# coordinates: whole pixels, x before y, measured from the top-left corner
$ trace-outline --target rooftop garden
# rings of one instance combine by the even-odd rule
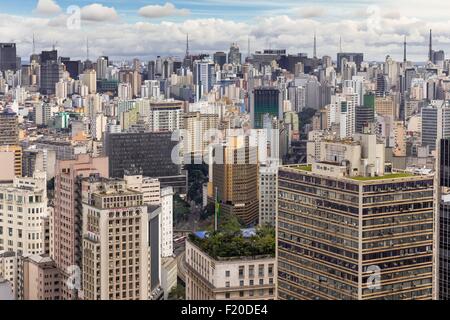
[[[302,171],[306,171],[311,172],[312,170],[312,165],[300,165],[295,168]]]
[[[256,232],[250,236],[244,236],[241,230],[242,226],[236,217],[230,215],[221,217],[221,221],[218,232],[210,230],[206,236],[202,238],[192,234],[189,237],[192,242],[211,257],[218,260],[222,259],[240,257],[275,256],[275,232],[274,228],[267,226],[256,228]]]
[[[375,180],[392,179],[405,178],[413,176],[413,174],[411,173],[403,172],[399,172],[397,173],[386,173],[382,176],[366,177],[359,176],[355,177],[351,177],[351,179],[359,181],[370,181]]]

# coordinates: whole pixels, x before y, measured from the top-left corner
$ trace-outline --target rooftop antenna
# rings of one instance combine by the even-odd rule
[[[33,32],[33,37],[32,44],[33,48],[32,46],[32,53],[35,54],[36,52],[35,48],[36,50],[35,41],[35,35]]]
[[[406,65],[407,59],[407,49],[406,34],[404,37],[404,57],[403,61]]]
[[[316,31],[314,31],[314,43],[313,56],[316,60],[317,57],[317,42],[316,35]]]
[[[342,52],[342,38],[340,35],[339,50],[341,54]]]
[[[186,39],[186,57],[190,56],[189,55],[189,35],[187,32]]]
[[[251,53],[250,46],[250,36],[248,36],[248,53],[247,58],[250,58],[250,53],[251,55],[250,51]]]
[[[429,61],[431,61],[433,60],[432,57],[433,59],[432,55],[433,57],[432,44],[432,29],[430,29],[429,42]]]
[[[86,42],[86,47],[87,57],[87,61],[89,61],[89,40],[87,37]]]

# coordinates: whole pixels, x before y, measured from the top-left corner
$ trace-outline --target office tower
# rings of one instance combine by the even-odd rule
[[[257,129],[263,128],[263,117],[267,114],[278,119],[282,119],[283,110],[282,109],[282,102],[283,98],[281,92],[278,88],[260,87],[259,88],[255,88],[251,94],[251,103],[250,108],[251,120],[252,128]]]
[[[265,164],[261,164],[259,168],[258,185],[259,213],[259,224],[263,226],[268,225],[275,227],[276,222],[277,202],[277,182],[278,166],[278,162],[269,162]]]
[[[83,177],[87,177],[92,174],[99,174],[104,177],[108,176],[108,158],[92,158],[88,155],[79,155],[73,160],[63,160],[57,161],[56,168],[54,202],[54,207],[52,220],[53,238],[53,250],[52,257],[61,273],[64,284],[70,275],[70,268],[77,265],[81,271],[82,265],[82,241],[83,213],[82,198],[81,181]],[[63,299],[72,299],[77,297],[77,291],[62,285],[62,293]]]
[[[182,118],[183,102],[175,100],[163,100],[161,101],[150,101],[149,122],[149,130],[152,132],[172,132],[181,128]]]
[[[206,60],[199,61],[194,61],[194,83],[196,90],[196,98],[198,102],[201,98],[209,93],[213,87],[215,83],[215,65],[213,62]]]
[[[22,159],[22,177],[32,177],[35,171],[47,172],[47,179],[49,180],[53,179],[55,175],[56,157],[56,152],[51,150],[45,149],[38,149],[32,147],[23,150]]]
[[[12,181],[14,177],[20,177],[22,174],[22,147],[19,145],[2,145],[0,148],[0,167],[2,168],[0,171],[0,181]]]
[[[389,92],[390,91],[389,84],[389,79],[387,75],[379,74],[377,75],[376,84],[376,96],[381,97],[382,97],[386,96]]]
[[[348,53],[341,52],[337,53],[337,70],[340,71],[341,69],[342,64],[342,60],[345,59],[349,62],[353,62],[356,64],[357,70],[360,70],[362,62],[364,61],[364,54],[362,53]]]
[[[159,179],[150,178],[142,176],[140,170],[134,170],[130,171],[127,171],[124,177],[125,182],[128,189],[140,192],[143,194],[143,204],[157,206],[161,204],[160,183]]]
[[[183,115],[183,129],[186,131],[187,137],[184,138],[183,149],[183,154],[190,154],[195,156],[199,155],[203,156],[208,152],[208,148],[207,148],[211,141],[207,137],[208,133],[218,128],[219,124],[219,116],[216,114],[206,114],[198,112],[191,112]]]
[[[40,57],[40,61],[41,65],[42,65],[49,61],[57,61],[58,59],[58,54],[57,50],[52,50],[50,51],[42,51]]]
[[[239,51],[239,47],[238,44],[234,43],[230,46],[230,48],[228,56],[228,63],[230,64],[237,65],[241,65],[242,59],[242,55]]]
[[[103,57],[100,57],[97,59],[96,72],[97,79],[101,80],[107,78],[108,60],[108,57]]]
[[[375,100],[375,113],[379,115],[392,117],[394,120],[396,112],[395,103],[395,102],[392,96],[388,96],[384,97],[376,97]]]
[[[55,262],[51,258],[47,256],[37,254],[24,257],[20,263],[19,273],[20,285],[19,299],[24,300],[59,300],[62,298],[60,289],[61,287],[61,279],[59,271],[56,266]]]
[[[88,300],[147,300],[149,296],[149,249],[148,236],[149,216],[147,210],[147,206],[143,204],[142,193],[126,189],[125,181],[102,179],[101,185],[90,190],[87,199],[83,200],[83,231],[82,254],[83,286],[84,298]]]
[[[177,144],[177,141],[171,141],[172,133],[168,132],[163,132],[159,133],[153,132],[137,132],[135,133],[123,133],[107,134],[105,140],[105,153],[109,160],[109,173],[110,177],[123,177],[126,170],[130,170],[134,168],[141,170],[144,176],[154,178],[176,176],[180,175],[180,166],[172,162],[172,151]]]
[[[17,63],[16,44],[14,43],[0,43],[0,73],[8,70],[15,71],[18,69]]]
[[[354,93],[358,94],[358,98],[357,105],[363,105],[364,103],[364,95],[366,94],[364,86],[364,77],[360,76],[353,76],[351,80],[345,80],[343,86],[344,90],[349,87],[352,88]]]
[[[436,150],[436,141],[441,139],[445,139],[450,137],[450,109],[444,101],[436,101],[434,105],[430,105],[421,109],[422,123],[421,129],[422,137],[422,146],[428,146],[430,152]]]
[[[0,115],[0,145],[19,145],[19,136],[18,115],[10,108],[6,108]]]
[[[58,81],[63,78],[64,69],[64,65],[56,61],[52,60],[49,60],[41,65],[40,72],[40,90],[41,94],[47,95],[51,95],[55,94],[55,86]]]
[[[261,254],[244,257],[234,256],[219,255],[208,247],[209,239],[204,237],[199,239],[200,235],[194,235],[186,241],[186,300],[273,300],[275,297],[275,284],[276,270],[275,259],[271,250],[266,251]],[[226,247],[228,243],[222,243],[221,246]],[[234,250],[230,247],[230,251]]]
[[[49,103],[45,102],[42,102],[35,106],[35,124],[38,126],[46,126],[48,125],[52,115],[51,112],[51,107]]]
[[[69,60],[62,60],[61,62],[65,67],[66,70],[69,74],[72,79],[77,80],[82,72],[82,64],[80,60],[73,61]]]
[[[215,53],[214,54],[214,62],[215,64],[220,66],[221,70],[223,68],[224,64],[228,63],[227,62],[227,57],[226,53],[222,52],[217,52]]]
[[[436,246],[435,251],[437,256],[435,262],[435,266],[437,281],[435,289],[435,298],[441,300],[450,300],[450,281],[449,276],[450,270],[449,245],[450,239],[448,231],[449,227],[450,201],[450,138],[439,139],[439,148],[437,154],[437,171],[435,183],[436,183],[436,199],[435,203],[436,213]]]
[[[97,78],[96,71],[92,69],[93,70],[85,70],[84,73],[80,75],[80,79],[83,85],[87,86],[90,95],[91,94],[95,94],[97,91]]]
[[[298,112],[302,112],[302,111],[306,106],[306,89],[302,86],[291,86],[289,87],[288,88],[288,96],[292,106],[292,110]]]
[[[36,172],[34,176],[30,178],[26,178],[16,177],[11,184],[4,184],[0,185],[0,218],[0,252],[5,251],[11,251],[20,255],[41,254],[44,250],[43,218],[47,213],[47,190],[46,177],[45,173],[40,172]]]
[[[173,197],[174,193],[172,187],[168,187],[166,188],[162,188],[160,192],[161,194],[161,225],[160,236],[161,250],[161,257],[164,258],[172,257],[174,253],[173,250]]]
[[[129,83],[120,83],[118,87],[118,96],[119,100],[128,100],[132,98],[132,93],[131,84]]]
[[[129,170],[124,177],[127,189],[140,192],[143,196],[143,204],[151,206],[159,206],[160,210],[159,217],[160,215],[160,238],[159,242],[161,245],[160,253],[162,258],[173,257],[173,197],[174,193],[172,187],[161,188],[160,180],[156,179],[143,177],[140,170]]]
[[[433,238],[433,175],[415,175],[404,172],[384,172],[384,144],[376,143],[376,136],[357,136],[355,143],[335,142],[322,142],[324,152],[320,161],[308,166],[291,165],[279,168],[278,223],[277,227],[278,243],[277,251],[278,281],[278,298],[285,300],[297,299],[308,300],[423,300],[432,298]]]
[[[342,94],[338,94],[332,97],[332,102],[330,106],[330,110],[329,125],[330,127],[333,123],[340,125],[340,138],[351,138],[356,130],[356,107],[358,103],[358,94],[354,93],[352,87],[347,87]]]
[[[225,145],[215,147],[215,161],[212,166],[213,190],[217,190],[217,196],[220,202],[221,212],[235,215],[243,221],[247,225],[256,225],[258,218],[258,162],[257,147],[252,145],[248,136],[241,139],[238,137],[230,137]]]
[[[442,50],[438,50],[440,51],[433,51],[433,58],[432,60],[433,64],[438,65],[443,67],[443,66],[445,59],[445,52]]]
[[[155,78],[155,61],[149,61],[147,67],[147,80],[154,80]]]
[[[365,133],[364,129],[368,127],[369,124],[374,122],[375,120],[375,115],[374,108],[371,106],[360,105],[355,107],[355,132],[358,133]]]

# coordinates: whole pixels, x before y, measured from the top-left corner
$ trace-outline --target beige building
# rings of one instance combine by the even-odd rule
[[[184,141],[183,148],[185,154],[204,155],[208,150],[207,146],[211,143],[209,138],[211,130],[217,129],[219,124],[219,116],[216,114],[203,114],[199,112],[191,112],[184,115],[183,122],[183,128],[186,130],[187,136]]]
[[[47,192],[46,177],[45,173],[40,172],[36,172],[33,178],[28,177],[24,178],[16,177],[12,184],[4,184],[0,185],[0,251],[10,251],[15,252],[21,255],[38,254],[43,253],[44,249],[43,219],[47,214]]]
[[[186,265],[187,269],[186,280],[186,300],[223,300],[227,299],[242,300],[265,300],[274,299],[275,295],[275,280],[276,276],[275,263],[275,258],[271,256],[241,257],[239,258],[222,258],[214,259],[206,252],[202,250],[190,240],[186,240]]]
[[[61,300],[61,284],[60,273],[56,266],[55,262],[49,256],[34,255],[23,258],[21,263],[20,274],[20,293],[19,298],[25,300]]]
[[[12,159],[13,177],[22,176],[22,147],[15,145],[5,145],[0,147],[0,163],[5,163],[5,169],[8,168],[5,173],[0,174],[0,177],[5,178],[0,180],[8,180],[7,177],[11,177],[11,157]],[[10,155],[1,155],[5,153]]]
[[[83,251],[82,255],[83,287],[84,299],[89,300],[148,300],[150,293],[150,271],[148,232],[149,218],[147,212],[147,207],[143,203],[143,197],[142,193],[126,189],[125,181],[104,179],[101,185],[89,192],[88,201],[83,203],[83,241],[82,245]]]
[[[375,113],[383,116],[391,116],[395,118],[396,113],[395,102],[392,96],[387,96],[385,97],[376,97],[375,100]]]

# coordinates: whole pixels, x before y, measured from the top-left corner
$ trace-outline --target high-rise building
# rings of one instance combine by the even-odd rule
[[[327,300],[380,300],[432,299],[433,239],[433,175],[416,175],[405,172],[384,172],[384,156],[376,157],[380,152],[384,154],[384,145],[375,148],[376,136],[355,135],[362,139],[351,144],[323,142],[322,146],[328,147],[322,160],[305,166],[297,165],[281,167],[279,171],[277,233],[278,299]],[[339,149],[350,148],[348,156],[341,157]],[[363,165],[357,169],[349,160],[353,158],[354,164]],[[377,166],[379,171],[373,171]]]
[[[52,225],[53,235],[52,244],[53,248],[52,257],[61,273],[63,281],[68,279],[70,268],[77,266],[81,271],[82,263],[82,240],[83,212],[81,182],[83,177],[87,177],[92,174],[99,174],[104,177],[108,176],[108,158],[92,158],[88,155],[79,155],[73,160],[63,160],[57,161],[56,167],[54,205],[52,220]],[[76,297],[77,292],[64,285],[62,295],[64,299],[71,299]]]
[[[44,244],[43,219],[47,214],[47,182],[45,173],[41,172],[36,172],[34,176],[25,178],[16,177],[12,184],[0,184],[0,252],[5,251],[11,251],[21,255],[39,254],[44,253]]]
[[[342,60],[345,59],[349,62],[353,62],[356,64],[358,71],[361,67],[361,65],[364,60],[364,54],[362,53],[347,53],[341,52],[337,54],[337,70],[339,71],[341,70]]]
[[[159,101],[150,101],[149,122],[149,130],[152,132],[172,132],[176,130],[180,129],[182,122],[182,118],[183,102],[175,100],[163,100]]]
[[[0,145],[19,145],[19,136],[18,115],[10,108],[6,108],[0,115]]]
[[[172,162],[172,151],[178,143],[175,141],[171,141],[172,133],[168,132],[131,132],[129,133],[122,133],[106,134],[105,143],[105,153],[109,160],[109,171],[110,177],[123,177],[126,170],[130,170],[134,168],[141,170],[144,176],[154,178],[176,176],[180,175],[180,166]]]
[[[96,72],[97,79],[102,80],[107,78],[108,64],[109,60],[108,57],[102,56],[97,59]]]
[[[214,62],[215,64],[220,66],[221,70],[223,68],[224,64],[228,63],[227,62],[227,56],[225,52],[218,52],[214,53]]]
[[[84,298],[90,300],[148,300],[150,292],[149,287],[150,282],[149,267],[149,249],[148,234],[149,218],[146,205],[144,205],[142,193],[126,189],[126,181],[104,179],[99,187],[89,190],[87,200],[83,200],[83,229],[82,256],[83,286]]]
[[[258,186],[259,214],[259,224],[263,226],[268,225],[275,227],[276,222],[277,204],[277,188],[278,162],[270,162],[259,167]]]
[[[194,83],[196,90],[196,98],[198,102],[202,97],[210,92],[215,82],[215,66],[214,62],[206,60],[194,61]]]
[[[64,70],[64,65],[54,60],[49,60],[41,65],[40,72],[40,92],[45,95],[51,95],[55,94],[55,86],[63,76]]]
[[[422,121],[421,129],[422,137],[422,146],[428,146],[430,152],[436,150],[436,141],[441,139],[450,138],[450,107],[443,101],[437,101],[432,105],[428,106],[421,109]]]
[[[242,54],[240,53],[238,44],[234,43],[230,46],[230,48],[228,56],[228,63],[231,64],[236,65],[240,65],[242,62]]]
[[[0,43],[0,73],[8,70],[15,71],[18,69],[17,63],[16,44],[14,43]]]
[[[195,238],[186,240],[186,300],[273,300],[275,297],[275,283],[276,271],[275,258],[270,250],[262,254],[245,257],[240,257],[214,256],[218,254],[209,250],[205,247],[202,247],[198,242],[208,242],[208,239],[195,239],[199,236],[194,235]],[[226,247],[226,242],[221,245]]]
[[[434,262],[435,266],[437,281],[435,285],[435,299],[446,300],[450,300],[450,249],[449,245],[450,241],[450,235],[448,231],[450,227],[450,138],[439,140],[437,156],[437,172],[435,181],[436,185],[436,197],[435,205],[436,215],[435,219],[436,227],[436,239],[435,246],[436,258]]]
[[[216,147],[215,152],[215,161],[212,167],[213,175],[212,189],[214,193],[217,189],[217,195],[222,212],[235,215],[243,221],[247,225],[256,225],[258,218],[258,210],[259,206],[258,197],[258,172],[257,147],[251,145],[249,137],[244,137],[243,141],[236,137],[230,137],[229,141],[224,145]],[[216,200],[211,197],[210,201]]]
[[[250,109],[251,117],[252,128],[257,129],[262,129],[264,116],[267,114],[272,117],[276,117],[278,119],[282,119],[283,112],[282,103],[283,98],[280,90],[277,88],[259,87],[261,88],[255,88],[252,93]]]
[[[20,287],[19,298],[22,300],[59,300],[62,298],[61,293],[61,280],[59,271],[56,267],[55,263],[49,256],[40,255],[34,254],[36,255],[27,256],[22,259],[19,270]]]
[[[204,156],[207,151],[208,153],[208,146],[210,142],[206,137],[207,134],[213,130],[218,128],[219,122],[219,116],[216,114],[206,114],[198,112],[193,112],[184,114],[183,119],[183,129],[186,130],[187,137],[185,137],[183,148],[183,154],[200,155]]]

